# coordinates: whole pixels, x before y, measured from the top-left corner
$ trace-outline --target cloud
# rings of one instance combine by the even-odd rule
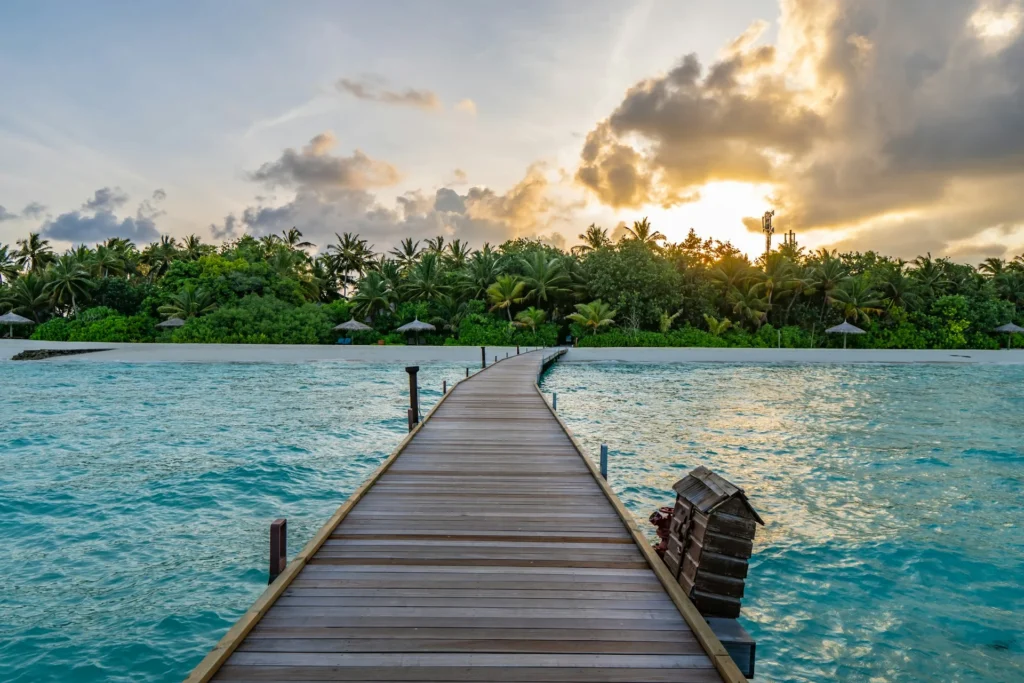
[[[426,110],[438,110],[442,108],[441,102],[438,96],[430,90],[409,88],[398,91],[383,89],[368,79],[359,81],[346,78],[342,78],[336,82],[336,86],[339,91],[349,94],[358,99],[402,106],[408,106]]]
[[[223,224],[210,226],[214,239],[232,238],[242,230],[257,236],[278,233],[294,226],[317,244],[328,244],[338,230],[357,232],[381,249],[407,237],[422,239],[438,235],[461,238],[477,245],[487,242],[499,243],[511,238],[548,236],[569,225],[574,207],[554,198],[546,167],[539,165],[529,167],[521,180],[505,192],[483,187],[472,187],[462,192],[445,186],[430,192],[420,190],[402,193],[389,201],[374,194],[380,186],[393,184],[399,177],[397,169],[383,161],[372,160],[358,153],[352,157],[333,157],[328,152],[334,146],[333,135],[316,136],[301,152],[286,150],[279,159],[262,165],[251,177],[256,182],[283,186],[294,191],[294,196],[283,204],[269,205],[262,201],[226,218]]]
[[[129,201],[129,195],[119,188],[104,187],[95,191],[94,196],[83,204],[82,209],[89,211],[113,211],[121,207]]]
[[[464,184],[468,182],[468,174],[463,170],[459,168],[455,168],[452,174],[452,180],[447,183],[449,185],[459,185]]]
[[[359,150],[355,150],[351,157],[332,156],[330,152],[337,142],[333,132],[327,131],[316,136],[300,151],[290,148],[285,150],[277,160],[263,164],[258,170],[251,174],[251,178],[269,187],[299,188],[320,194],[326,194],[394,185],[400,180],[400,174],[393,165],[372,159]]]
[[[42,217],[46,211],[47,207],[38,202],[31,202],[26,205],[22,211],[22,216],[28,219],[37,219]]]
[[[8,221],[18,219],[20,216],[17,214],[9,212],[6,208],[0,205],[0,222]]]
[[[113,211],[128,202],[129,196],[119,189],[103,188],[95,192],[93,198],[84,203],[83,209],[62,214],[44,224],[40,231],[44,238],[80,244],[98,243],[113,237],[125,238],[141,244],[158,240],[160,236],[154,219],[164,213],[154,208],[153,202],[167,196],[159,189],[151,199],[144,200],[139,206],[134,217],[118,218]]]
[[[637,208],[649,204],[673,205],[692,197],[706,182],[729,181],[770,184],[779,222],[795,230],[843,231],[843,244],[860,248],[878,247],[869,241],[897,224],[921,238],[894,241],[903,256],[930,249],[938,253],[999,223],[1017,231],[1024,225],[1024,204],[1003,189],[1024,180],[1024,38],[1019,0],[954,0],[942,3],[920,0],[893,3],[886,0],[783,0],[778,43],[761,45],[766,24],[758,22],[725,48],[718,59],[705,68],[694,54],[684,56],[667,74],[637,82],[610,114],[591,129],[582,150],[575,179],[602,202],[612,207]]]
[[[454,110],[462,112],[471,116],[476,116],[477,112],[477,104],[472,100],[467,98],[457,102],[454,106]]]

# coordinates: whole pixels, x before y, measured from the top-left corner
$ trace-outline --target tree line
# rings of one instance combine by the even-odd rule
[[[1010,321],[1021,322],[1024,299],[1024,255],[1008,261],[991,257],[976,267],[926,255],[908,262],[871,252],[810,251],[787,243],[753,261],[728,242],[701,238],[693,231],[681,242],[671,243],[644,218],[626,229],[621,239],[612,240],[606,230],[591,224],[579,237],[582,243],[567,252],[538,240],[517,239],[476,249],[459,238],[405,239],[389,251],[378,251],[358,234],[342,233],[318,252],[297,229],[258,238],[248,235],[215,246],[192,235],[180,241],[167,236],[142,248],[123,238],[111,238],[93,248],[81,245],[60,254],[37,232],[0,249],[0,313],[11,311],[38,324],[19,333],[46,340],[236,343],[334,343],[340,335],[331,328],[354,317],[374,329],[352,335],[356,343],[406,343],[396,328],[416,318],[435,325],[437,332],[423,337],[428,343],[553,345],[570,336],[590,346],[828,346],[836,344],[823,330],[845,320],[868,331],[851,343],[872,348],[997,348],[1006,341],[992,330]],[[186,322],[179,329],[159,330],[156,324],[173,316]]]

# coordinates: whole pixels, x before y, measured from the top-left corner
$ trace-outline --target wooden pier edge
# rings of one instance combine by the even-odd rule
[[[594,479],[629,531],[636,545],[703,648],[726,683],[746,683],[747,680],[711,628],[678,583],[672,576],[647,539],[639,530],[634,519],[599,472],[583,446],[545,398],[544,403],[570,440]],[[548,360],[542,357],[541,369],[534,387],[543,400],[543,394],[539,386],[539,380],[550,365],[566,351],[562,350]]]
[[[453,392],[455,386],[466,378],[455,382],[422,419],[403,439],[393,452],[382,462],[374,472],[335,512],[277,578],[225,634],[217,644],[191,672],[183,683],[208,683],[235,650],[306,565],[308,561],[328,539],[335,529],[395,461],[431,416]]]

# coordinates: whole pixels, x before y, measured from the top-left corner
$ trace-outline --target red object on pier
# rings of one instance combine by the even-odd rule
[[[658,556],[662,558],[668,547],[669,531],[674,512],[674,507],[662,507],[650,515],[649,522],[657,528],[657,532],[660,542],[656,549]]]

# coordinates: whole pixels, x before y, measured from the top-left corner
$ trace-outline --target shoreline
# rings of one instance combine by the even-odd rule
[[[257,363],[350,362],[354,363],[455,362],[471,363],[471,367],[478,367],[481,359],[479,346],[359,346],[291,345],[145,344],[78,342],[51,342],[27,340],[0,340],[0,362],[9,362],[12,356],[26,350],[51,349],[103,349],[95,352],[28,362],[63,363],[102,362]],[[1024,365],[1024,350],[923,350],[803,349],[613,347],[609,348],[571,348],[560,362],[702,363],[878,364],[933,363]],[[516,354],[516,347],[487,347],[487,362]]]

